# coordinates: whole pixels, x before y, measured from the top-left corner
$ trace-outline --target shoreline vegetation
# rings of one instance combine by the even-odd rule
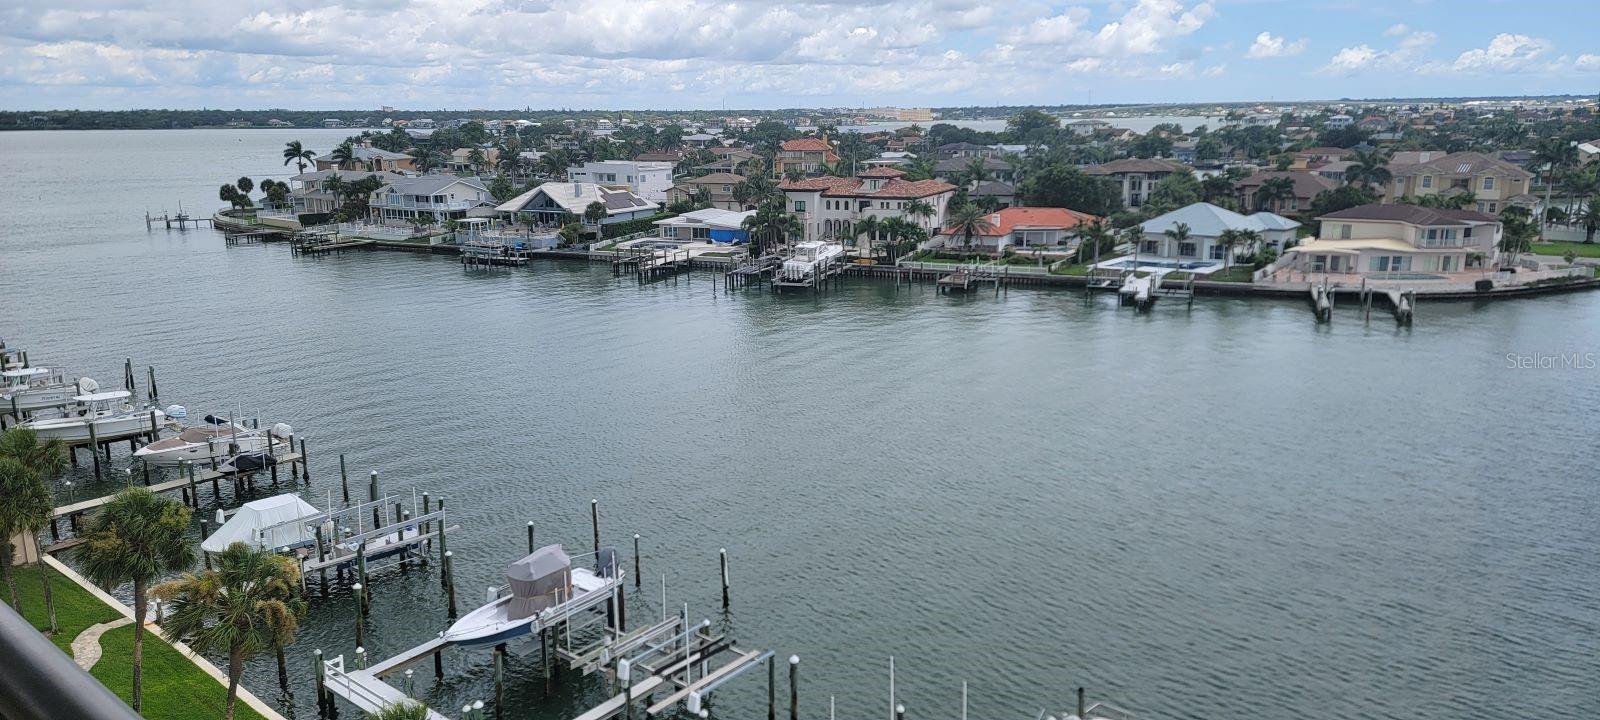
[[[16,567],[13,571],[25,618],[63,652],[72,655],[72,641],[93,625],[121,620],[126,616],[71,579],[42,563]],[[222,716],[227,688],[153,632],[145,635],[143,674],[143,716],[166,720],[210,720]],[[88,672],[126,702],[132,701],[132,661],[133,627],[128,624],[107,631],[98,639],[103,654]],[[49,572],[59,632],[50,636],[41,576]],[[262,716],[243,702],[235,709],[235,717],[242,720],[264,720]]]

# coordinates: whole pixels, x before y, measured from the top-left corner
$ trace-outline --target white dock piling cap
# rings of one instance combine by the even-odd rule
[[[484,701],[478,700],[473,702],[472,707],[475,710],[481,710],[484,706]]]
[[[698,715],[701,711],[701,697],[699,691],[691,691],[686,699],[686,706],[690,713]]]
[[[219,526],[225,523],[226,519],[225,511],[220,508],[215,511],[215,519]]]
[[[801,661],[797,655],[791,655],[789,658],[789,663],[792,665],[797,665]]]
[[[462,711],[463,714],[469,714],[473,707],[469,704],[463,706]]]

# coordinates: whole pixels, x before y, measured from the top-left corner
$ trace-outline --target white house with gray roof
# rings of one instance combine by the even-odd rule
[[[1260,212],[1247,216],[1203,201],[1158,216],[1141,224],[1138,251],[1141,258],[1174,260],[1178,261],[1219,260],[1232,265],[1242,256],[1251,254],[1259,248],[1229,248],[1217,241],[1227,230],[1248,230],[1259,234],[1263,245],[1282,249],[1287,241],[1295,238],[1299,222],[1268,212]],[[1167,235],[1169,231],[1177,232],[1180,226],[1186,227],[1186,237],[1179,239]]]
[[[581,218],[590,204],[600,202],[606,209],[607,215],[601,224],[611,224],[654,215],[659,206],[626,189],[613,189],[595,183],[547,182],[497,206],[495,211],[515,215],[525,215],[538,222],[549,224],[562,223],[573,217]]]
[[[466,217],[469,210],[492,203],[492,195],[479,178],[440,174],[431,174],[418,177],[408,177],[395,180],[376,191],[369,197],[369,207],[372,218],[384,224],[409,224],[422,214],[431,215],[436,222]]]

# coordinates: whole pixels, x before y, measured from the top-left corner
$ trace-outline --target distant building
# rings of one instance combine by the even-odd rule
[[[931,233],[944,224],[949,201],[957,189],[955,185],[936,180],[907,181],[901,171],[887,167],[877,167],[860,173],[854,177],[823,176],[779,183],[779,189],[785,193],[789,212],[801,220],[805,240],[834,239],[849,248],[869,249],[874,239],[857,237],[854,232],[856,223],[870,216],[880,220],[899,217],[922,226]],[[908,211],[914,201],[925,203],[932,211],[930,216],[921,216]]]
[[[1193,172],[1189,166],[1169,160],[1157,158],[1147,159],[1129,158],[1086,167],[1083,172],[1090,175],[1105,177],[1119,185],[1124,207],[1132,208],[1141,207],[1158,181],[1174,173]]]
[[[1281,247],[1295,237],[1299,222],[1270,213],[1263,212],[1250,215],[1244,215],[1212,204],[1200,202],[1163,214],[1141,224],[1137,250],[1141,259],[1149,257],[1181,262],[1208,260],[1221,261],[1224,266],[1235,264],[1241,256],[1253,254],[1258,248],[1230,248],[1219,241],[1224,232],[1231,230],[1248,230],[1257,233],[1265,246]],[[1179,239],[1168,236],[1168,231],[1177,231],[1180,225],[1187,229],[1187,237]]]
[[[747,209],[741,207],[735,196],[735,188],[746,180],[744,176],[726,172],[714,172],[704,176],[682,179],[669,189],[666,198],[668,203],[689,201],[702,192],[708,197],[713,208],[733,211]]]
[[[1430,195],[1468,194],[1474,198],[1475,209],[1481,213],[1497,214],[1510,206],[1532,207],[1538,200],[1529,192],[1533,174],[1514,164],[1478,152],[1459,152],[1435,157],[1431,154],[1419,154],[1424,160],[1407,164],[1413,155],[1397,152],[1388,165],[1393,179],[1386,189],[1385,202],[1396,202],[1403,197],[1420,197]]]
[[[790,171],[797,171],[807,177],[819,175],[824,166],[832,166],[838,162],[839,158],[825,137],[804,137],[783,142],[775,159],[773,170],[775,176],[779,178],[786,177]]]
[[[589,205],[599,201],[608,214],[601,224],[609,224],[647,217],[654,214],[659,206],[626,189],[612,189],[593,183],[547,182],[496,207],[496,212],[525,216],[537,222],[553,225],[582,217]]]
[[[368,204],[373,219],[386,224],[409,224],[420,215],[431,215],[435,222],[466,217],[468,210],[490,204],[493,198],[483,183],[477,178],[467,178],[442,174],[431,174],[418,177],[407,177],[394,180],[371,195]]]
[[[567,169],[568,181],[572,183],[595,183],[610,186],[623,186],[652,203],[666,201],[668,189],[672,187],[674,163],[655,161],[608,160],[604,161],[593,161]]]
[[[1320,230],[1318,236],[1288,250],[1279,264],[1280,268],[1312,273],[1382,275],[1396,273],[1458,273],[1472,271],[1492,265],[1496,257],[1502,226],[1495,216],[1470,210],[1447,210],[1408,205],[1370,204],[1319,216]]]

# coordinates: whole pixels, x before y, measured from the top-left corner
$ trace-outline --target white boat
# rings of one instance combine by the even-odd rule
[[[319,528],[326,544],[326,559],[339,564],[354,563],[364,547],[366,560],[382,559],[414,547],[421,530],[417,523],[409,521],[390,526],[381,534],[376,534],[376,528],[356,527],[341,527],[346,520],[364,521],[368,510],[395,502],[395,497],[329,512],[317,509],[292,492],[246,503],[227,517],[220,509],[217,514],[218,529],[202,541],[201,547],[205,552],[219,553],[235,542],[292,556],[302,564],[320,559],[316,543]]]
[[[14,414],[70,405],[75,396],[97,392],[99,387],[94,380],[85,377],[74,382],[67,382],[60,373],[41,367],[34,367],[0,371],[0,411]]]
[[[827,267],[840,260],[844,253],[843,245],[821,241],[804,241],[796,246],[794,255],[784,261],[780,272],[783,280],[796,281],[803,280],[815,274],[817,270]]]
[[[292,493],[247,502],[208,536],[202,540],[201,547],[205,552],[220,553],[237,541],[257,549],[295,548],[314,543],[314,529],[299,520],[321,518],[326,514]]]
[[[584,567],[573,567],[571,559],[560,545],[548,545],[509,565],[506,572],[507,585],[492,589],[489,602],[461,618],[441,634],[441,638],[452,644],[469,647],[499,644],[526,635],[532,634],[572,614],[599,606],[614,595],[623,575],[610,551],[603,572],[596,572]]]
[[[155,467],[169,467],[181,465],[184,461],[206,464],[231,458],[242,453],[254,453],[268,450],[270,444],[274,450],[285,449],[293,429],[288,425],[281,422],[265,432],[211,416],[206,416],[208,424],[183,428],[176,436],[155,441],[138,449],[133,456],[136,460],[142,460]]]
[[[161,410],[153,408],[138,408],[128,402],[131,393],[124,390],[77,395],[72,398],[74,405],[65,409],[61,417],[31,420],[19,426],[33,428],[40,440],[60,439],[70,443],[88,442],[93,437],[102,440],[118,439],[152,431],[166,416]],[[91,437],[91,423],[94,431]]]

